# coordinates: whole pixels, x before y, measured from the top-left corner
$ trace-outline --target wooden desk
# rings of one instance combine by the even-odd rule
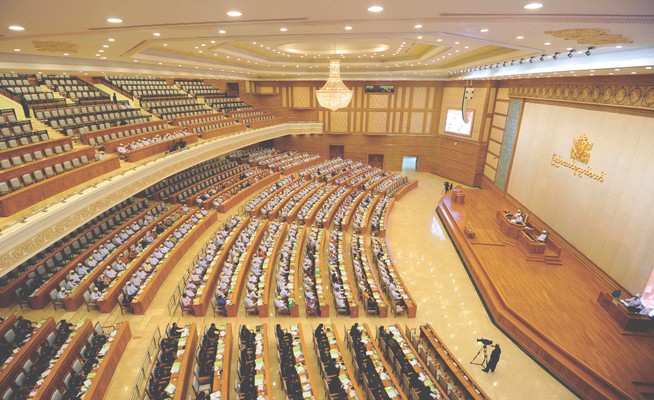
[[[335,350],[337,357],[333,357],[336,363],[341,363],[340,375],[337,378],[342,382],[346,379],[350,381],[350,385],[346,392],[349,398],[365,399],[352,371],[348,364],[343,357],[343,347],[337,331],[336,325],[332,325],[328,323],[324,325],[324,331],[329,341],[330,350]],[[324,366],[318,352],[319,351],[315,341],[315,333],[313,331],[314,345],[319,364],[321,368],[323,381],[326,387],[328,388],[327,383],[325,379]],[[327,388],[325,392],[329,392]]]
[[[399,200],[406,194],[417,187],[418,185],[418,180],[413,180],[396,192],[393,196],[394,200]]]
[[[489,398],[470,377],[463,367],[454,359],[454,355],[438,336],[436,332],[431,324],[428,324],[420,326],[420,336],[435,354],[436,358],[441,361],[445,369],[445,373],[448,378],[448,383],[465,391],[469,396],[468,398],[475,400],[485,400]]]
[[[195,241],[202,236],[209,226],[216,222],[216,211],[209,211],[193,228],[189,234],[181,238],[167,255],[162,264],[158,265],[156,270],[152,272],[149,283],[147,280],[141,285],[147,285],[143,288],[143,292],[137,293],[131,304],[135,315],[144,315],[146,311],[154,299],[163,284],[177,264],[191,247],[195,246]]]
[[[13,326],[17,319],[16,314],[12,314],[8,316],[0,323],[0,337],[4,337],[4,336]]]
[[[396,393],[395,395],[389,397],[393,400],[399,399],[403,400],[407,400],[407,398],[401,390],[401,386],[395,377],[390,367],[381,355],[381,352],[376,342],[373,338],[372,331],[367,323],[360,325],[361,339],[366,339],[367,343],[363,345],[370,354],[370,358],[373,365],[377,370],[382,369],[386,372],[390,379],[381,381],[384,388],[394,388]],[[356,365],[356,357],[353,340],[348,333],[348,339],[351,349],[354,362]],[[358,370],[362,367],[358,366],[357,367],[358,374],[363,381],[365,389],[368,390],[368,386],[363,372]]]
[[[80,141],[85,144],[90,144],[90,138],[97,140],[98,137],[103,137],[103,140],[105,135],[110,135],[113,133],[124,132],[139,129],[147,128],[151,126],[161,126],[161,129],[169,125],[164,121],[147,121],[149,122],[134,124],[124,125],[120,126],[116,126],[109,128],[97,130],[80,134]],[[132,136],[125,136],[122,138],[117,138],[116,141],[121,140],[125,140]]]
[[[87,275],[88,278],[82,280],[63,300],[66,310],[77,310],[84,302],[84,294],[95,280],[103,273],[107,265],[111,265],[123,252],[139,242],[155,227],[157,223],[164,220],[178,210],[181,207],[178,205],[173,205],[170,210],[166,211],[163,215],[155,219],[146,229],[142,228],[137,234],[127,239],[119,248],[121,251],[112,253],[103,263],[104,268],[96,268]]]
[[[638,314],[629,311],[620,301],[609,294],[604,292],[601,292],[598,297],[597,301],[600,305],[624,331],[646,331],[649,329],[654,327],[654,319]]]
[[[293,283],[292,288],[289,292],[289,302],[292,300],[294,304],[289,306],[290,317],[299,317],[298,290],[298,286],[299,282],[302,278],[302,272],[301,267],[303,259],[302,255],[302,251],[304,244],[306,228],[298,227],[298,237],[294,247],[291,250],[289,273],[289,277],[288,281]],[[293,258],[293,251],[295,251],[295,258]]]
[[[275,168],[275,170],[279,171],[284,175],[289,175],[308,167],[319,164],[325,160],[321,157],[317,157],[319,158],[309,160],[305,162],[286,168]]]
[[[11,159],[12,157],[21,156],[21,157],[25,154],[30,153],[32,154],[37,151],[43,151],[48,148],[53,149],[57,146],[61,146],[62,147],[67,144],[72,147],[72,139],[68,137],[63,138],[56,138],[48,140],[8,149],[0,151],[0,159]],[[50,158],[45,156],[44,160]]]
[[[221,120],[225,118],[225,113],[209,113],[205,114],[199,114],[190,116],[174,118],[171,122],[174,125],[186,126],[185,122],[191,122],[195,120],[199,121],[204,118],[210,118],[215,121],[216,120]],[[193,122],[193,124],[199,124],[199,122]]]
[[[281,193],[287,188],[294,184],[299,184],[300,180],[292,180],[276,190],[260,202],[250,211],[250,215],[254,217],[259,216],[263,207],[271,200]]]
[[[496,215],[496,220],[498,223],[500,231],[506,236],[512,239],[517,241],[519,237],[522,230],[526,228],[525,223],[515,224],[511,222],[509,216],[512,214],[503,210],[497,210]]]
[[[85,395],[85,399],[94,400],[101,400],[105,398],[105,395],[122,356],[131,338],[131,332],[129,324],[126,320],[118,323],[120,325],[116,334],[112,339],[110,347],[102,358],[98,369],[95,371],[96,375],[91,379],[91,383],[89,388]]]
[[[166,238],[186,221],[190,216],[190,212],[177,220],[174,224],[161,234],[138,256],[132,260],[122,272],[112,281],[101,299],[96,302],[100,312],[109,314],[118,303],[118,297],[123,291],[126,282],[129,281],[133,273],[147,260],[154,250],[164,243]],[[177,210],[181,206],[176,206]]]
[[[284,118],[278,117],[275,118],[266,120],[253,121],[248,123],[247,124],[250,129],[256,129],[275,125],[284,123],[285,122]],[[245,117],[247,118],[240,118],[239,120],[241,121],[249,118]]]
[[[196,352],[197,352],[198,338],[197,328],[195,323],[191,323],[189,330],[189,334],[186,339],[186,343],[184,348],[184,352],[180,360],[181,364],[179,372],[175,374],[171,374],[170,383],[176,386],[176,388],[173,400],[186,400],[190,381],[190,375],[193,374],[193,364]]]
[[[87,319],[79,328],[73,330],[70,337],[72,340],[67,342],[67,346],[48,374],[41,386],[36,390],[35,399],[49,399],[62,382],[64,381],[65,377],[72,369],[73,364],[79,356],[80,351],[87,343],[89,337],[93,331],[93,326],[90,320]]]
[[[279,214],[281,210],[286,204],[288,202],[292,199],[294,195],[301,191],[301,190],[312,183],[308,182],[303,184],[302,184],[295,189],[290,193],[273,208],[268,214],[268,220],[272,220],[276,219]],[[293,181],[296,182],[298,181]]]
[[[211,387],[211,393],[221,393],[221,399],[228,400],[231,390],[229,386],[230,381],[231,359],[231,353],[233,337],[231,322],[225,325],[225,330],[226,334],[223,340],[224,344],[222,360],[214,362],[214,372]],[[220,369],[221,373],[217,374],[216,368]],[[216,355],[220,354],[218,349]],[[218,326],[219,329],[223,327]]]
[[[353,189],[349,188],[345,188],[346,190],[341,192],[341,195],[334,202],[326,211],[323,216],[321,220],[321,225],[318,225],[318,221],[313,219],[318,217],[317,215],[312,218],[313,221],[317,226],[321,226],[326,229],[332,224],[334,216],[336,212],[343,202],[345,198],[347,198],[350,193]]]
[[[395,283],[399,291],[403,296],[404,301],[406,305],[406,309],[408,318],[415,318],[417,313],[417,303],[411,295],[407,288],[407,287],[396,268],[387,240],[380,240],[379,241],[382,251],[388,259],[389,263],[388,267],[389,273]],[[373,256],[376,264],[379,270],[378,262],[381,262]]]
[[[171,146],[174,141],[184,140],[187,144],[187,146],[199,141],[197,134],[190,133],[181,137],[180,137],[163,141],[158,143],[146,146],[129,152],[126,156],[128,162],[134,162],[139,161],[170,150]]]
[[[261,297],[263,304],[257,306],[259,317],[268,318],[270,293],[273,289],[271,288],[272,278],[275,272],[273,267],[277,265],[278,261],[278,252],[283,242],[289,226],[290,225],[283,222],[277,233],[277,236],[271,250],[270,257],[266,256],[264,260],[262,274],[266,274],[262,278],[264,281],[264,291]],[[268,268],[265,268],[266,260],[268,263]]]
[[[65,279],[69,272],[74,270],[78,263],[82,263],[86,261],[100,245],[106,242],[101,239],[81,253],[71,261],[52,275],[42,286],[28,297],[28,301],[32,309],[43,309],[51,302],[50,292],[60,286],[61,281]],[[79,285],[83,285],[86,290],[93,283],[99,274],[96,270],[105,270],[108,261],[113,262],[121,252],[127,249],[124,245],[119,246],[110,253],[107,258],[99,262],[86,276],[82,277],[78,285],[67,297],[73,293],[80,291]],[[146,209],[134,217],[127,219],[124,223],[105,235],[105,240],[111,239],[114,235],[131,224],[133,220],[137,220],[145,215],[149,209]],[[143,236],[141,231],[139,236]],[[65,308],[67,303],[64,303]]]
[[[0,181],[9,181],[14,178],[20,178],[25,174],[30,174],[35,171],[42,170],[47,167],[53,167],[54,165],[68,161],[86,156],[91,163],[94,159],[95,150],[91,147],[84,146],[84,148],[79,149],[75,149],[38,160],[26,163],[6,169],[0,171]],[[52,180],[54,178],[48,178],[41,182]],[[78,167],[70,170],[71,171],[82,167]]]
[[[463,191],[459,189],[454,189],[452,194],[453,202],[457,204],[464,204],[465,202],[465,195]]]
[[[367,193],[368,192],[362,191],[357,194],[355,198],[352,202],[347,210],[343,219],[341,223],[341,230],[346,232],[348,228],[353,215],[358,205]],[[355,193],[354,191],[350,193]]]
[[[0,216],[5,217],[10,216],[41,201],[45,200],[57,194],[112,171],[120,168],[120,163],[118,157],[114,156],[108,156],[103,160],[91,162],[89,164],[79,167],[12,192],[0,197]],[[92,155],[89,160],[93,159]]]
[[[137,140],[141,139],[145,139],[152,138],[158,135],[163,136],[168,133],[173,133],[181,130],[180,128],[175,126],[170,127],[154,131],[150,131],[123,137],[108,141],[101,145],[105,148],[105,153],[116,153],[119,146],[124,143],[130,143]],[[154,121],[160,123],[162,121]]]
[[[53,317],[48,317],[42,325],[34,331],[32,335],[24,345],[20,348],[18,352],[13,354],[11,361],[6,362],[0,366],[0,388],[8,388],[10,384],[20,372],[27,359],[29,359],[34,355],[36,355],[39,347],[51,333],[55,331],[56,325]]]
[[[250,186],[228,199],[224,202],[218,207],[218,212],[225,213],[239,203],[244,199],[250,196],[264,187],[278,180],[280,176],[279,172],[276,172],[261,179],[257,182]],[[209,207],[212,205],[213,197],[212,197],[211,201],[206,201]]]
[[[233,292],[231,289],[232,287],[230,283],[230,287],[225,295],[226,300],[230,300],[225,306],[228,318],[237,316],[240,304],[241,292],[244,286],[244,282],[247,278],[247,273],[250,268],[250,262],[254,254],[257,253],[259,243],[267,229],[268,221],[263,220],[257,228],[249,244],[247,244],[246,256],[234,268],[232,277],[231,278],[233,283],[235,281]]]
[[[522,249],[525,253],[530,254],[544,254],[547,247],[545,243],[537,241],[531,235],[531,229],[529,232],[526,230],[522,230],[519,234],[517,241],[518,247]]]
[[[236,240],[245,227],[249,224],[250,217],[244,217],[228,238],[215,256],[213,261],[209,266],[193,302],[192,308],[194,316],[204,316],[211,303],[211,299],[215,296],[215,290],[218,279],[224,263],[228,257],[229,251]]]
[[[210,130],[202,131],[202,140],[209,140],[225,136],[236,133],[243,132],[246,130],[246,125],[239,123],[234,124]]]
[[[134,299],[131,303],[132,308],[135,315],[144,315],[147,309],[154,299],[159,289],[172,271],[181,259],[191,247],[195,245],[196,240],[200,238],[211,225],[217,221],[216,211],[209,211],[209,213],[194,226],[189,234],[181,238],[180,240],[167,255],[164,261],[152,274],[149,282],[146,281],[142,284],[147,284],[141,293],[137,293]]]

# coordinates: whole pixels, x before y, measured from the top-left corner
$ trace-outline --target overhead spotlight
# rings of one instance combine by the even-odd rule
[[[507,63],[505,60],[502,65],[504,67],[508,66],[507,65]]]
[[[535,57],[533,56],[531,56],[529,60],[529,63],[533,63],[533,61]]]
[[[546,55],[544,54],[542,54],[540,58],[541,63],[543,61],[544,61]]]
[[[510,64],[512,67],[514,64],[515,60],[512,60]]]
[[[590,46],[592,47],[588,47],[588,48],[585,52],[586,55],[589,56],[591,55],[591,50],[594,50],[595,48],[595,46]]]
[[[524,59],[522,57],[519,62],[519,64],[523,64],[524,63]]]
[[[559,53],[560,54],[559,52],[555,52],[553,56],[551,57],[555,60],[559,59],[558,58]]]
[[[567,56],[570,58],[574,57],[573,56],[574,51],[575,52],[574,48],[572,51],[571,49]]]

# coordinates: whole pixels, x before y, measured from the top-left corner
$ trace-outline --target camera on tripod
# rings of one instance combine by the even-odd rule
[[[493,344],[493,341],[488,339],[483,338],[479,338],[478,337],[477,342],[481,343],[485,346],[488,346]]]
[[[493,344],[493,341],[489,339],[483,338],[477,338],[477,342],[483,344],[483,347],[479,349],[479,350],[473,359],[472,358],[471,364],[480,365],[485,368],[488,364],[488,358],[487,347]],[[481,354],[483,350],[483,357],[481,361],[482,362],[475,362]]]

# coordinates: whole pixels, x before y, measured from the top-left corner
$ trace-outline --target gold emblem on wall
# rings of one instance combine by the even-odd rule
[[[579,138],[573,138],[573,145],[570,151],[570,155],[571,161],[565,160],[562,156],[555,153],[552,157],[551,163],[554,167],[558,168],[562,166],[571,170],[575,176],[581,178],[585,176],[603,183],[606,172],[594,172],[591,166],[584,166],[574,163],[577,161],[584,164],[588,164],[590,157],[590,152],[593,147],[593,143],[590,143],[586,134],[582,134]]]
[[[573,139],[573,145],[570,151],[570,157],[575,160],[585,164],[588,164],[590,157],[590,151],[593,147],[593,144],[589,142],[588,137],[584,134],[578,138]]]

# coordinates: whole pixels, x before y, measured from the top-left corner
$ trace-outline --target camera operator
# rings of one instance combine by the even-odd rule
[[[494,372],[498,362],[499,362],[501,351],[500,345],[498,344],[492,345],[492,344],[489,346],[494,347],[493,351],[492,351],[486,368],[485,368],[481,370],[487,373],[488,372]]]

